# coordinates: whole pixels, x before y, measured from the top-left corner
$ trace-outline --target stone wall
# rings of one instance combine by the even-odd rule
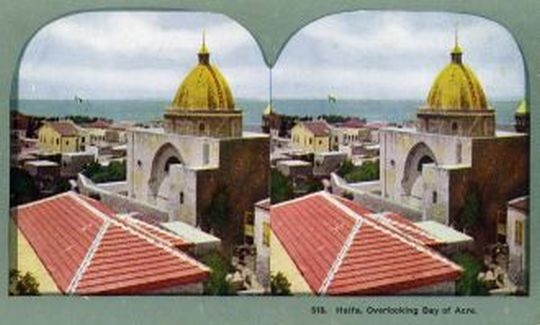
[[[241,137],[242,133],[242,114],[240,111],[222,112],[224,111],[216,112],[207,111],[199,112],[179,112],[174,109],[168,109],[165,114],[164,124],[165,128],[168,133],[175,133],[185,135],[191,135],[201,137],[228,138],[235,137]]]
[[[495,133],[495,116],[494,111],[488,111],[468,112],[456,111],[420,110],[418,114],[417,124],[420,131],[424,132],[462,136],[479,137],[492,137]]]
[[[475,230],[475,239],[479,239],[483,242],[495,242],[497,238],[497,216],[501,213],[506,214],[506,204],[510,200],[527,194],[529,189],[529,138],[522,135],[512,135],[504,137],[488,138],[481,138],[473,140],[473,149],[472,168],[469,180],[470,189],[479,188],[481,220]]]
[[[433,164],[424,165],[422,176],[424,182],[423,213],[423,220],[433,220],[446,225],[456,224],[455,218],[461,209],[465,200],[470,177],[471,167],[467,165],[440,166]]]
[[[388,199],[367,190],[373,187],[373,182],[367,182],[366,190],[363,190],[357,182],[354,186],[351,186],[344,180],[332,172],[331,179],[332,193],[340,196],[349,193],[353,195],[353,201],[374,212],[392,211],[406,217],[412,221],[418,221],[422,220],[422,211],[400,203]]]
[[[381,185],[382,195],[393,200],[407,204],[409,199],[410,193],[406,193],[414,187],[416,177],[420,176],[420,172],[416,175],[406,175],[407,171],[417,170],[417,166],[412,166],[413,159],[417,162],[423,157],[422,150],[426,151],[425,154],[429,156],[439,165],[471,164],[472,153],[471,138],[459,137],[428,133],[421,133],[411,129],[401,129],[390,128],[381,130],[380,137],[380,153],[381,157],[380,162]]]
[[[508,269],[508,274],[511,280],[517,285],[523,287],[526,279],[525,275],[526,269],[526,249],[528,241],[527,231],[525,231],[527,219],[527,215],[521,210],[519,210],[509,205],[507,212],[508,212],[507,219],[507,235],[506,242],[508,245],[509,254]],[[516,223],[521,221],[522,227],[521,231],[522,235],[520,243],[516,237]]]
[[[269,210],[261,207],[255,207],[255,222],[254,229],[255,235],[254,242],[256,249],[257,256],[256,257],[256,262],[255,269],[257,280],[267,291],[270,286],[270,247],[263,244],[263,240],[264,232],[264,223],[270,223],[270,214]]]
[[[208,212],[214,197],[220,192],[225,192],[228,197],[229,206],[231,217],[221,236],[223,246],[227,249],[231,244],[243,242],[243,233],[244,219],[247,212],[253,215],[255,203],[269,196],[269,175],[270,171],[269,152],[269,136],[258,136],[233,139],[221,139],[220,144],[219,169],[214,171],[204,170],[199,171],[197,181],[198,217],[204,230],[209,230]]]
[[[77,181],[77,186],[81,194],[98,199],[117,213],[121,213],[138,212],[145,215],[150,215],[156,217],[162,222],[168,222],[169,220],[168,212],[164,210],[161,210],[153,206],[144,203],[143,201],[137,200],[118,194],[105,190],[96,185],[92,181],[79,173]]]
[[[95,185],[104,190],[115,193],[127,193],[127,188],[128,186],[127,181],[117,181],[115,182],[99,183]]]

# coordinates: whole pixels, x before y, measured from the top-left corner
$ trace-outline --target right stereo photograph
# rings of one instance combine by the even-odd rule
[[[476,16],[445,13],[381,12],[357,11],[324,17],[299,30],[286,45],[271,72],[269,105],[262,115],[262,130],[270,134],[271,200],[256,205],[254,222],[255,268],[257,280],[273,295],[323,295],[334,296],[391,295],[528,295],[529,189],[529,131],[530,109],[525,93],[526,83],[523,58],[513,36],[499,24]]]

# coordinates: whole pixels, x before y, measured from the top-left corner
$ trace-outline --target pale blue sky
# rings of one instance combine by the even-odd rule
[[[99,12],[78,14],[61,19],[44,27],[29,44],[21,62],[19,96],[23,98],[72,99],[75,95],[97,99],[127,99],[154,98],[171,99],[183,78],[196,63],[196,53],[200,45],[202,29],[206,29],[206,37],[212,60],[227,78],[236,97],[265,99],[268,95],[268,72],[256,42],[246,30],[234,21],[222,15],[202,13]],[[437,13],[408,13],[360,11],[329,16],[308,25],[294,35],[283,50],[273,72],[275,98],[325,98],[330,92],[339,98],[398,99],[424,99],[435,76],[449,61],[449,52],[453,44],[455,25],[458,22],[460,43],[464,51],[464,62],[473,68],[482,82],[489,98],[494,99],[524,97],[524,76],[522,59],[516,44],[510,35],[503,27],[486,19],[464,15]]]

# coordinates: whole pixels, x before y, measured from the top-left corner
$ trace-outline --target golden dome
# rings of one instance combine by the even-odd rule
[[[170,108],[174,110],[193,111],[233,111],[235,106],[233,97],[227,81],[216,66],[210,64],[209,59],[210,55],[205,43],[203,35],[203,41],[200,49],[198,53],[199,62],[192,70],[183,81],[175,95]]]
[[[525,115],[530,113],[529,108],[525,99],[521,100],[518,107],[516,111],[516,114],[521,115]]]
[[[476,111],[481,110],[488,110],[487,100],[482,86],[472,69],[462,63],[462,51],[456,41],[455,46],[451,53],[451,62],[439,73],[432,86],[427,98],[427,106],[423,109],[434,110],[456,110],[467,111],[472,110]]]
[[[272,104],[268,104],[264,111],[263,110],[263,115],[265,115],[265,116],[273,114],[273,109]]]

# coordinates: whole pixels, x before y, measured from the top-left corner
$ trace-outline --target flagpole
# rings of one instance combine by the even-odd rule
[[[272,68],[270,68],[269,71],[269,103],[271,109],[273,106],[273,87],[272,72]]]

